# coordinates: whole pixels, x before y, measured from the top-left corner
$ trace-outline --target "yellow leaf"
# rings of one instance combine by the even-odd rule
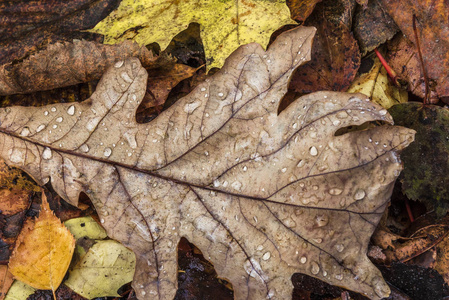
[[[91,239],[103,239],[107,237],[107,233],[92,217],[88,216],[89,217],[83,217],[71,219],[65,222],[65,225],[73,235],[77,239],[84,237]]]
[[[5,298],[5,300],[20,300],[27,299],[27,297],[31,295],[35,292],[34,288],[16,279],[10,288]]]
[[[91,299],[97,297],[118,296],[117,291],[122,285],[132,281],[135,268],[135,256],[133,252],[114,240],[100,241],[93,245],[82,259],[74,268],[70,273],[69,277],[64,284],[83,297]]]
[[[91,31],[105,35],[105,43],[112,44],[128,39],[132,39],[142,45],[146,45],[155,42],[159,44],[162,50],[166,48],[173,37],[181,31],[186,29],[190,23],[195,22],[200,24],[201,30],[201,37],[203,41],[208,68],[217,67],[221,68],[226,58],[241,45],[255,41],[265,47],[268,43],[272,33],[283,25],[296,24],[290,17],[290,12],[284,0],[269,1],[255,0],[238,1],[222,0],[177,1],[173,0],[123,0],[118,9],[112,12],[109,16],[99,23]]]
[[[73,253],[75,245],[75,241],[72,235],[50,209],[45,194],[42,192],[42,203],[40,215],[34,222],[29,220],[25,224],[17,240],[16,246],[10,259],[9,265],[11,273],[19,280],[35,288],[55,291],[60,284],[69,266]]]
[[[375,57],[373,65],[369,72],[359,75],[353,82],[347,91],[350,93],[361,93],[371,98],[371,100],[387,109],[396,104],[408,102],[408,96],[407,91],[399,89],[390,83],[385,68],[383,68],[381,63],[377,57]]]

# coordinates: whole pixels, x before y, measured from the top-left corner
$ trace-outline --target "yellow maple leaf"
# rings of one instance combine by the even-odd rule
[[[118,9],[112,12],[109,16],[99,23],[91,31],[105,35],[104,43],[113,44],[129,38],[141,44],[145,45],[155,42],[159,44],[162,50],[166,48],[174,35],[187,28],[190,23],[195,22],[200,24],[202,41],[203,41],[208,68],[221,67],[228,56],[241,45],[252,42],[256,42],[264,46],[268,44],[271,34],[282,26],[289,24],[297,24],[290,17],[290,12],[284,0],[267,1],[263,0],[205,0],[189,1],[167,0],[123,0]]]
[[[35,288],[56,291],[67,271],[74,251],[75,241],[72,235],[51,210],[44,193],[42,193],[42,204],[40,213],[38,218],[33,221],[27,220],[17,240],[15,248],[9,262],[10,272],[19,280]]]

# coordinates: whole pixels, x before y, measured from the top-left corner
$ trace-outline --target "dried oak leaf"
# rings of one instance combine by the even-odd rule
[[[0,2],[0,64],[3,64],[22,59],[39,49],[43,48],[49,44],[64,40],[71,40],[74,38],[96,38],[87,32],[78,32],[92,27],[109,14],[116,7],[119,2],[118,0],[84,0],[74,1],[54,0],[50,1],[38,0],[34,1],[22,0],[4,0]]]
[[[55,292],[65,275],[71,260],[75,246],[75,241],[72,235],[68,230],[53,213],[50,208],[44,193],[42,193],[42,204],[39,216],[35,221],[28,220],[25,224],[17,240],[14,251],[10,258],[9,265],[9,269],[15,278],[37,289],[49,289]]]
[[[170,59],[166,55],[158,56],[154,56],[151,51],[132,42],[128,41],[115,45],[105,45],[93,42],[81,40],[75,40],[72,42],[58,43],[50,45],[44,50],[38,52],[34,55],[19,63],[13,64],[8,64],[0,66],[0,95],[8,95],[18,93],[27,93],[51,89],[68,86],[99,79],[106,69],[116,61],[125,59],[129,57],[138,57],[142,63],[144,67],[157,67],[166,63],[170,63]]]
[[[136,124],[135,112],[144,94],[147,74],[136,58],[118,62],[105,73],[92,97],[82,103],[53,105],[44,107],[11,107],[0,110],[1,155],[8,163],[24,169],[41,184],[51,181],[56,192],[75,205],[81,191],[90,197],[109,236],[120,241],[135,252],[137,261],[133,285],[139,298],[171,299],[177,291],[177,244],[182,236],[193,242],[214,265],[218,275],[232,283],[236,299],[286,299],[292,296],[291,274],[301,272],[378,299],[388,295],[389,290],[380,273],[366,257],[367,244],[388,202],[394,183],[402,168],[397,153],[413,140],[414,130],[389,125],[335,136],[337,129],[376,120],[392,123],[392,119],[386,111],[360,94],[321,92],[301,97],[277,116],[279,102],[286,90],[293,69],[310,58],[310,49],[315,28],[300,27],[280,35],[266,53],[259,44],[249,44],[240,48],[228,58],[223,68],[148,124]]]

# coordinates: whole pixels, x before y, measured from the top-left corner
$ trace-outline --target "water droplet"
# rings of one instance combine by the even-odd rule
[[[50,113],[48,111],[44,111],[44,115],[46,116]]]
[[[119,68],[125,63],[123,62],[125,61],[122,60],[118,61],[114,64],[115,68]]]
[[[259,245],[257,248],[258,251],[264,250],[262,249],[264,248],[263,245]]]
[[[267,63],[270,63],[272,61],[269,59],[268,58]]]
[[[307,262],[307,258],[304,256],[303,255],[300,259],[300,263],[305,264]]]
[[[379,114],[382,115],[386,115],[387,114],[387,110],[383,109],[379,111]]]
[[[327,276],[327,271],[323,270],[323,276]]]
[[[317,215],[315,219],[315,222],[318,227],[322,227],[328,224],[329,219],[328,216],[324,215]]]
[[[244,166],[243,168],[243,172],[244,170],[246,173],[247,169],[247,166]]]
[[[204,91],[202,92],[206,91],[206,88],[203,87],[199,90],[202,91]]]
[[[311,146],[313,147],[310,147],[309,151],[312,156],[316,156],[318,153],[317,148],[315,146]]]
[[[329,190],[329,194],[334,195],[339,195],[341,194],[343,190],[338,188],[332,188]]]
[[[107,157],[109,157],[112,153],[112,149],[110,148],[105,148],[104,152],[104,156]]]
[[[42,124],[38,126],[36,130],[36,132],[39,132],[46,128],[46,125]]]
[[[144,296],[146,295],[146,292],[145,291],[141,291],[141,295]]]
[[[44,152],[43,150],[42,157],[47,160],[48,160],[52,158],[52,152],[50,148],[46,147],[45,146]]]
[[[89,146],[85,144],[84,144],[80,146],[80,150],[83,152],[87,153],[89,150]]]
[[[120,76],[125,82],[129,83],[133,82],[133,79],[129,76],[127,72],[122,72],[120,75]]]
[[[320,269],[319,265],[315,262],[312,262],[311,265],[311,273],[315,275],[317,275],[319,273]]]
[[[336,279],[341,281],[343,278],[343,274],[337,274],[334,276]]]
[[[208,96],[207,92],[205,95],[205,98],[209,97]]]
[[[59,126],[57,125],[56,124],[52,126],[53,128],[54,129],[55,129]]]
[[[184,112],[185,112],[189,114],[190,114],[194,111],[201,105],[201,101],[194,101],[196,102],[188,103],[184,106]]]
[[[291,126],[295,129],[299,126],[297,125],[299,124],[295,123]]]
[[[56,107],[52,107],[51,110],[51,112],[56,112],[57,108],[56,110]]]
[[[58,117],[58,119],[57,117],[55,121],[59,123],[60,123],[64,120],[63,119],[62,117]]]
[[[214,181],[213,183],[214,187],[219,187],[220,185],[220,184],[219,180],[214,180]]]
[[[240,191],[242,186],[242,183],[238,181],[234,181],[231,186],[236,190]],[[225,187],[224,183],[223,186]]]
[[[313,184],[312,189],[316,191],[317,190],[320,188],[316,185],[314,185]]]
[[[360,200],[364,198],[366,194],[364,190],[362,189],[358,189],[354,195],[354,199],[356,200]]]
[[[285,173],[287,170],[287,168],[284,168],[280,171],[283,173]]]
[[[319,244],[321,244],[323,240],[324,239],[318,238],[314,239],[313,240],[313,241]]]
[[[304,160],[300,160],[297,165],[297,167],[303,167],[305,165],[305,161]]]
[[[334,126],[338,126],[341,122],[338,120],[334,120],[333,123]]]
[[[25,137],[29,135],[30,133],[30,131],[28,127],[24,127],[21,132],[20,135]]]
[[[344,249],[344,246],[341,244],[337,244],[335,247],[337,251],[341,253]]]
[[[105,220],[104,219],[100,219],[100,221],[103,225],[105,222]]]
[[[227,187],[229,183],[227,182],[229,181],[224,181],[223,183],[223,187]]]
[[[219,93],[218,94],[219,97],[223,97],[225,95],[221,92]]]
[[[270,252],[266,252],[263,256],[262,258],[263,260],[267,260],[271,257],[271,253]]]

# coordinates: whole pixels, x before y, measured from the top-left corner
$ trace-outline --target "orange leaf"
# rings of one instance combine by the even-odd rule
[[[13,282],[13,277],[11,273],[9,272],[8,267],[9,266],[4,265],[0,265],[0,299],[2,300],[5,298],[6,294],[8,291]]]
[[[55,291],[60,284],[68,268],[74,251],[75,241],[72,235],[51,210],[44,193],[42,193],[42,203],[40,215],[35,221],[27,220],[17,240],[16,246],[9,262],[10,272],[19,280],[35,288]]]

